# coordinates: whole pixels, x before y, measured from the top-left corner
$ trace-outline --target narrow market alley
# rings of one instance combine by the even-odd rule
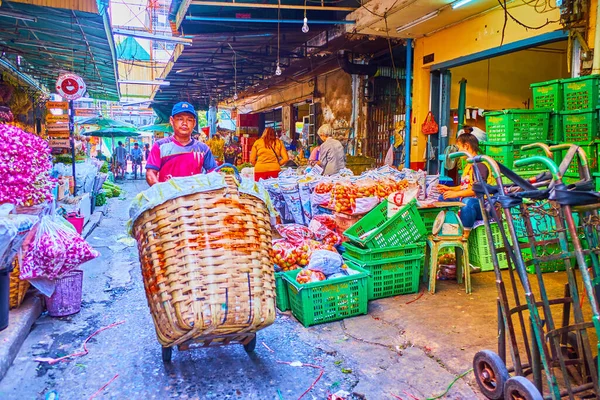
[[[134,240],[126,236],[127,213],[130,199],[148,186],[140,180],[124,183],[124,196],[110,200],[107,215],[87,239],[102,255],[84,266],[83,306],[80,313],[65,318],[53,318],[44,314],[35,324],[8,373],[0,383],[0,399],[46,399],[75,400],[95,397],[110,399],[180,398],[189,399],[295,399],[302,398],[325,399],[331,394],[346,391],[350,399],[426,399],[441,395],[450,387],[445,399],[474,399],[483,398],[472,389],[473,377],[469,374],[452,384],[456,377],[469,369],[472,356],[482,343],[494,344],[495,319],[481,335],[471,332],[467,336],[469,310],[450,324],[466,323],[448,330],[449,317],[445,321],[435,320],[447,313],[438,306],[444,303],[453,304],[443,293],[433,296],[408,295],[372,302],[367,315],[305,329],[288,313],[280,313],[273,325],[259,332],[255,354],[247,355],[241,345],[173,353],[173,362],[164,366],[144,292]],[[103,327],[109,327],[88,340],[88,354],[69,358],[54,364],[35,361],[44,358],[57,358],[80,352],[87,337]],[[450,283],[447,291],[469,303],[469,298],[458,285]],[[494,292],[489,291],[483,296],[493,304]],[[285,364],[296,361],[304,364],[300,366]],[[486,307],[492,316],[494,307]],[[422,326],[430,332],[418,332]]]

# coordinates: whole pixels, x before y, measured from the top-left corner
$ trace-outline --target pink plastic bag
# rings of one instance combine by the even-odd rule
[[[24,280],[43,278],[54,280],[60,278],[75,269],[81,264],[99,256],[98,252],[91,247],[81,236],[56,220],[54,216],[44,216],[41,220],[36,233],[23,259],[20,272],[20,278]]]

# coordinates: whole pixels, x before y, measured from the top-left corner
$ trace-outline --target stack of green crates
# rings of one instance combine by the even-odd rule
[[[522,146],[533,143],[549,143],[550,111],[544,110],[532,110],[510,109],[502,111],[491,112],[485,113],[487,141],[484,145],[486,154],[498,162],[513,170],[524,178],[528,178],[537,175],[542,169],[542,165],[531,165],[518,168],[514,168],[514,162],[519,159],[543,154],[542,150],[538,148],[525,150]]]
[[[581,77],[560,80],[562,99],[560,113],[562,132],[561,139],[556,142],[561,143],[577,144],[585,151],[588,157],[588,165],[592,173],[599,171],[598,158],[598,143],[600,139],[600,126],[598,122],[599,117],[600,95],[599,87],[600,75],[590,75]],[[565,182],[575,182],[579,180],[579,169],[576,159],[569,166],[564,178]],[[554,157],[558,164],[565,157],[566,150]]]
[[[402,208],[390,218],[388,218],[388,203],[386,199],[366,215],[354,225],[343,233],[350,240],[344,244],[345,250],[343,256],[350,268],[357,266],[369,272],[367,291],[369,300],[398,295],[418,292],[421,273],[424,265],[425,257],[425,237],[427,233],[425,225],[414,200]]]

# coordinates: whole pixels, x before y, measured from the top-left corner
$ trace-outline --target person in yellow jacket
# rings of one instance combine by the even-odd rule
[[[462,173],[460,186],[452,187],[438,184],[438,188],[441,193],[444,201],[461,201],[466,205],[460,209],[460,218],[465,230],[465,235],[468,235],[475,222],[482,219],[482,212],[477,198],[473,189],[473,185],[475,181],[475,175],[474,164],[467,163]],[[479,140],[473,134],[465,133],[457,137],[456,144],[459,150],[468,153],[471,157],[480,154]],[[481,163],[477,163],[476,166],[479,170],[482,179],[492,185],[496,184],[486,164]]]
[[[254,170],[255,182],[261,179],[265,179],[278,177],[281,167],[289,161],[289,158],[285,146],[281,140],[277,138],[274,129],[269,127],[265,129],[260,139],[255,142],[252,148],[250,156],[250,161],[254,166]]]

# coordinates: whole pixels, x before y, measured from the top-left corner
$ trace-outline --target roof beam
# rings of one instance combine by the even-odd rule
[[[342,6],[338,7],[334,6],[290,5],[292,4],[269,4],[251,3],[225,2],[213,1],[195,0],[191,2],[191,6],[208,6],[229,7],[248,8],[261,9],[259,8],[268,9],[278,9],[301,10],[328,11],[344,11],[351,12],[355,11],[358,7],[346,7]]]

